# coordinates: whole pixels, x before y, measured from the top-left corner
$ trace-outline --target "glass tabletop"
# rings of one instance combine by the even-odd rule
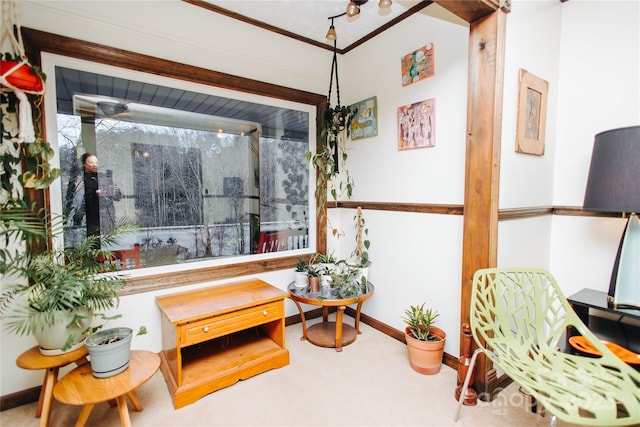
[[[289,293],[294,296],[305,299],[315,299],[320,301],[327,300],[337,300],[356,299],[361,296],[369,294],[374,289],[371,282],[366,282],[366,289],[358,289],[357,292],[350,292],[340,295],[337,289],[331,286],[321,286],[319,292],[311,292],[308,286],[301,288],[296,287],[293,281],[288,287]]]

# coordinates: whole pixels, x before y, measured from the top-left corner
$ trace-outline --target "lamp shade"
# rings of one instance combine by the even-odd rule
[[[606,131],[596,135],[592,154],[583,207],[586,210],[606,212],[613,212],[640,213],[640,126],[633,126]]]

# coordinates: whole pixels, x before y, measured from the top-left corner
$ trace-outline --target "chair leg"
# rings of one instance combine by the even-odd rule
[[[555,415],[551,415],[549,419],[549,427],[556,427],[557,425],[557,417]]]
[[[466,374],[462,390],[466,390],[469,385],[471,375],[474,369],[477,357],[479,353],[483,352],[483,349],[479,348],[474,351],[470,361],[469,367]],[[457,407],[456,412],[454,416],[454,422],[457,422],[462,405],[465,398],[465,393],[461,393],[459,398]]]

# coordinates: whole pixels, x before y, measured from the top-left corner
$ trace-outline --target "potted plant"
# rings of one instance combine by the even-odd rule
[[[105,378],[113,376],[123,371],[128,367],[130,359],[130,346],[133,335],[133,329],[126,327],[119,327],[98,331],[100,332],[92,333],[86,338],[86,344],[90,359],[91,367],[93,376],[97,378]],[[146,327],[141,326],[135,336],[148,333]]]
[[[311,293],[315,293],[319,292],[319,288],[320,288],[319,284],[320,272],[314,265],[311,264],[307,266],[307,273],[309,285],[309,290]]]
[[[354,218],[356,226],[356,247],[352,255],[353,262],[351,265],[352,268],[356,269],[359,277],[357,280],[366,282],[368,279],[369,270],[371,263],[368,251],[370,247],[370,241],[368,238],[368,228],[365,228],[365,221],[363,216],[361,207],[358,207]]]
[[[297,261],[294,274],[294,279],[295,287],[299,289],[305,288],[308,284],[307,270],[308,264],[304,258],[300,257]]]
[[[410,364],[412,368],[417,372],[429,375],[439,373],[444,353],[444,348],[446,335],[444,331],[434,326],[439,314],[435,309],[424,309],[424,303],[419,306],[410,306],[410,308],[405,310],[406,317],[402,319],[407,325],[405,332],[405,337],[407,345]]]
[[[337,271],[332,274],[332,285],[337,296],[341,298],[348,298],[355,297],[357,301],[357,296],[366,293],[366,281],[361,281],[358,275],[357,269],[352,268],[345,264],[343,268]]]
[[[73,247],[38,250],[37,247],[45,247],[62,232],[62,219],[50,219],[46,212],[17,203],[4,203],[0,239],[14,243],[0,247],[0,273],[4,274],[6,284],[0,296],[0,312],[7,330],[18,335],[33,335],[39,342],[42,354],[59,354],[80,347],[87,331],[100,329],[101,325],[92,326],[93,319],[109,320],[120,316],[106,317],[102,312],[118,307],[118,292],[125,284],[125,277],[115,270],[115,265],[99,263],[98,259],[113,259],[113,253],[99,248],[116,244],[119,235],[134,228],[129,221],[120,220],[112,231],[101,236],[89,236]],[[28,242],[29,246],[25,248],[20,242]]]

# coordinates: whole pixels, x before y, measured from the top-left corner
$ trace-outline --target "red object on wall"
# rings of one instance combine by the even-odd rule
[[[26,92],[42,92],[44,89],[44,82],[42,78],[34,72],[29,64],[24,64],[5,76],[5,74],[20,63],[13,61],[4,61],[0,61],[0,73],[8,83]]]

